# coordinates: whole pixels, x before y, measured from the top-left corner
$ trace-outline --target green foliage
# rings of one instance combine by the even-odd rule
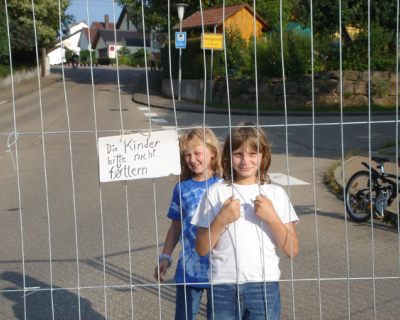
[[[352,97],[353,95],[353,93],[351,92],[345,92],[344,95],[345,98],[348,99]]]
[[[341,19],[343,42],[351,42],[348,32],[347,27],[356,26],[361,29],[366,29],[368,22],[368,3],[370,3],[370,15],[371,21],[375,21],[382,27],[388,30],[396,30],[396,6],[396,2],[392,1],[371,0],[371,2],[359,0],[341,0],[341,10],[342,14]],[[311,2],[308,0],[299,0],[295,13],[295,18],[305,26],[310,27],[310,6],[312,2],[313,23],[313,28],[315,33],[322,33],[333,34],[339,31],[339,1],[335,0],[316,0]]]
[[[247,88],[241,87],[239,89],[238,87],[236,94],[240,95],[242,94],[246,94],[250,92],[246,89]]]
[[[72,62],[72,51],[70,50],[66,50],[65,53],[65,58],[67,62]]]
[[[383,98],[387,96],[390,91],[389,83],[389,79],[378,78],[374,78],[372,81],[372,94],[378,98]]]
[[[55,39],[58,35],[59,23],[59,0],[35,0],[35,18],[38,41],[38,46],[47,48],[52,45]],[[29,0],[7,0],[10,30],[16,28],[18,33],[15,33],[12,38],[12,42],[15,40],[27,39],[28,34],[33,38],[33,43],[29,40],[24,49],[31,50],[34,45],[33,22],[32,2]],[[60,4],[62,23],[62,27],[66,29],[68,23],[72,23],[74,21],[73,17],[69,15],[65,15],[66,10],[71,3],[67,0],[61,0]],[[19,33],[22,37],[17,37]],[[11,24],[13,24],[13,28],[11,28]]]
[[[131,61],[132,62],[130,57],[124,57],[118,56],[118,64],[121,65],[131,65]]]
[[[27,69],[36,68],[36,64],[19,65],[19,64],[17,65],[13,65],[13,71],[14,75],[16,72],[22,71]],[[7,65],[3,66],[0,65],[0,78],[4,78],[11,74],[11,70],[10,66]]]
[[[139,49],[139,50],[132,54],[131,53],[130,59],[131,57],[131,65],[135,67],[138,65],[141,67],[145,67],[146,63],[145,62],[145,50],[143,49]],[[150,65],[150,55],[146,50],[146,54],[147,64]]]
[[[109,65],[113,64],[115,60],[113,59],[102,57],[104,58],[98,58],[98,63],[101,65]]]
[[[241,55],[242,51],[246,50],[247,44],[246,40],[241,36],[241,30],[236,26],[234,27],[227,27],[225,30],[225,40],[226,48],[227,64],[228,70],[235,67],[240,64],[241,60]]]
[[[129,56],[130,52],[130,51],[126,45],[126,42],[124,38],[122,41],[122,47],[118,50],[117,51],[118,56],[122,57],[126,57]]]
[[[311,56],[310,41],[309,37],[296,31],[284,31],[283,36],[283,50],[285,74],[286,76],[303,74],[310,70],[311,64],[310,60]],[[257,73],[259,77],[282,77],[282,68],[281,37],[279,33],[274,33],[257,41]],[[251,61],[246,63],[246,69],[244,70],[247,75],[253,75],[255,71],[254,68],[255,63],[254,58],[254,44],[253,40],[250,40],[245,59],[249,59]]]
[[[40,49],[43,47],[48,48],[52,46],[56,38],[59,34],[59,4],[58,0],[35,0],[34,3],[37,38],[37,46],[35,42],[35,38],[33,22],[32,0],[8,0],[7,4],[11,44],[11,49],[13,56],[13,63],[35,63],[36,56],[35,54],[36,46]],[[67,0],[61,0],[60,4],[62,28],[67,29],[68,25],[74,22],[74,16],[64,14],[71,2]],[[3,34],[5,30],[3,21],[3,17],[0,26],[1,33],[0,38],[8,40],[8,36]],[[3,16],[4,5],[1,9],[2,13],[0,16]],[[9,63],[3,59],[2,63]],[[1,57],[1,47],[0,49],[0,59]]]
[[[4,78],[11,74],[11,70],[10,66],[1,66],[0,64],[0,78]]]
[[[83,62],[84,62],[84,57],[86,57],[86,63],[91,63],[90,58],[90,53],[92,56],[92,63],[95,63],[96,57],[96,53],[95,51],[91,51],[91,52],[88,50],[84,50],[80,51],[80,61]],[[72,52],[71,53],[72,55]]]
[[[192,39],[187,39],[187,45],[186,49],[182,50],[182,79],[204,79],[204,58],[203,51],[200,47],[201,42],[201,38],[196,38]],[[175,42],[171,41],[171,58],[172,78],[177,79],[179,70],[179,50],[175,50]],[[169,57],[169,49],[163,51],[162,57],[163,71],[163,78],[170,78]],[[219,67],[223,66],[218,57],[216,52],[214,52],[213,67],[213,78],[223,73]],[[209,78],[211,73],[211,50],[205,50],[206,60],[206,70],[207,78]],[[168,48],[169,44],[166,44],[166,48]]]
[[[9,63],[8,59],[9,51],[8,42],[7,27],[7,23],[6,19],[4,2],[1,2],[0,5],[0,65]]]
[[[396,68],[396,53],[391,47],[391,43],[395,37],[394,33],[385,29],[375,23],[371,25],[370,46],[370,66],[371,70],[392,70]],[[354,39],[352,42],[346,44],[343,49],[343,68],[349,70],[365,71],[368,70],[368,30],[362,30]]]
[[[144,7],[146,30],[153,29],[160,31],[168,31],[168,20],[170,19],[171,28],[179,23],[176,7],[169,7],[169,17],[168,14],[168,6],[166,6],[165,0],[150,0],[143,2],[135,0],[118,0],[116,1],[121,7],[126,6],[131,8],[130,13],[130,19],[135,26],[140,30],[142,29],[142,3]],[[257,2],[256,7],[256,11],[261,17],[272,25],[279,23],[279,16],[280,0],[265,0]],[[290,18],[291,12],[295,7],[297,0],[288,0],[283,2],[283,24],[286,25]],[[185,8],[184,19],[200,10],[200,2],[197,0],[185,0],[181,2],[188,4],[188,7]],[[201,2],[203,11],[207,8],[222,6],[224,2],[224,0],[205,0]],[[234,4],[247,3],[253,8],[253,0],[225,0],[225,5],[225,6]]]

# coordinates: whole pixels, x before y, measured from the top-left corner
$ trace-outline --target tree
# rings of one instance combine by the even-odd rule
[[[118,56],[125,57],[129,55],[130,53],[130,51],[126,45],[126,42],[124,38],[122,41],[122,45],[121,49],[117,50],[117,52]]]
[[[6,58],[7,59],[9,51],[8,40],[7,29],[6,18],[4,2],[1,2],[0,5],[0,65],[5,63]]]
[[[24,59],[28,57],[30,52],[36,47],[34,31],[34,23],[32,5],[30,0],[8,0],[7,5],[9,23],[10,27],[11,47],[13,55],[20,59]],[[34,0],[34,7],[38,47],[43,47],[48,48],[52,46],[56,38],[60,35],[59,26],[59,7],[58,0]],[[66,15],[65,12],[70,4],[69,0],[60,0],[61,22],[61,27],[64,31],[75,19],[72,15]]]
[[[134,0],[116,0],[122,6],[127,6],[130,10],[130,19],[138,29],[142,29],[142,3],[144,6],[144,12],[146,29],[152,29],[162,31],[168,31],[168,8],[165,3],[165,0],[150,0],[145,2]],[[280,0],[264,0],[256,3],[256,12],[272,26],[278,24],[280,20]],[[298,0],[288,0],[283,2],[283,24],[284,26],[291,20],[291,12]],[[185,8],[185,18],[200,10],[200,4],[198,0],[186,0],[181,2],[188,4],[188,7]],[[223,0],[202,0],[202,10],[211,7],[223,6]],[[170,16],[170,25],[172,27],[179,23],[176,8],[171,6],[175,3],[171,1]],[[253,8],[253,0],[226,0],[225,5],[237,4],[246,2]]]
[[[313,28],[315,33],[328,33],[333,34],[339,31],[339,2],[336,0],[313,0]],[[344,42],[352,42],[348,32],[348,27],[356,27],[360,29],[366,29],[368,25],[368,2],[360,0],[342,0],[342,36]],[[396,28],[397,18],[396,20],[397,4],[395,1],[370,0],[370,22],[376,21],[380,27],[395,32]],[[310,2],[307,0],[300,0],[296,14],[297,19],[305,26],[310,27]]]

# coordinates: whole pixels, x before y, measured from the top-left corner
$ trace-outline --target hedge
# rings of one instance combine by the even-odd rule
[[[80,62],[83,63],[90,63],[90,51],[88,50],[82,50],[80,53]],[[94,51],[91,52],[92,58],[92,63],[95,63],[96,59],[96,52]],[[86,61],[84,61],[83,57],[86,57]]]

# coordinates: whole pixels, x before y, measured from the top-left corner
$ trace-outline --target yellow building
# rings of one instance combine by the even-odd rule
[[[186,31],[189,35],[193,29],[195,36],[200,37],[202,32],[202,21],[209,33],[223,33],[223,7],[212,7],[203,10],[203,20],[200,11],[198,11],[186,19],[182,21],[182,31]],[[249,5],[245,3],[225,6],[225,28],[237,26],[241,32],[242,37],[247,40],[251,37],[253,37],[254,31],[254,11]],[[262,32],[268,31],[272,28],[269,25],[260,15],[256,14],[256,32],[257,38],[261,38]],[[173,27],[173,31],[178,31],[181,29],[179,24]]]

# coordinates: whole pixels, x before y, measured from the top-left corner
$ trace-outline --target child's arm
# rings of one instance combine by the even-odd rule
[[[181,232],[181,221],[177,220],[172,220],[171,225],[168,231],[162,253],[166,253],[170,255],[171,255],[175,247],[179,240]],[[164,277],[166,273],[168,266],[169,262],[167,259],[163,259],[159,261],[159,265],[156,265],[154,274],[154,278],[158,281],[158,279],[162,282],[164,281]]]
[[[233,200],[235,198],[232,196],[226,200],[221,209],[219,213],[211,224],[209,229],[208,228],[198,227],[195,245],[196,252],[201,256],[204,256],[210,252],[210,247],[209,232],[211,237],[211,249],[214,248],[221,234],[225,228],[228,224],[235,221],[239,219],[240,215],[240,203],[239,199]],[[208,230],[210,229],[210,233]]]
[[[284,224],[278,215],[275,210],[272,202],[269,198],[264,195],[258,195],[254,203],[254,207],[255,213],[259,218],[267,223],[273,233],[275,237],[279,247],[289,258],[293,258],[297,255],[299,248],[299,242],[295,228],[294,222]]]

